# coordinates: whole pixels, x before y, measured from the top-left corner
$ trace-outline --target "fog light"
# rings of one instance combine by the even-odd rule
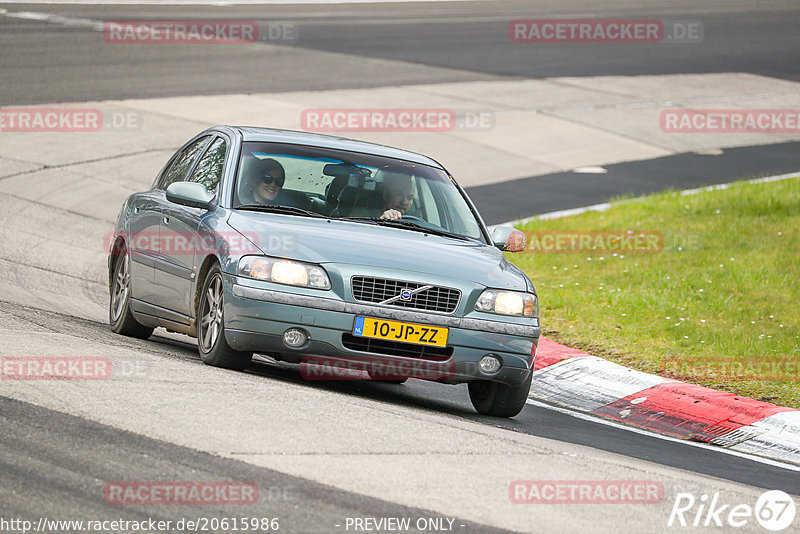
[[[487,374],[493,374],[498,372],[501,368],[502,364],[498,356],[492,354],[488,354],[482,358],[479,362],[479,366],[482,373]]]
[[[297,348],[303,346],[307,341],[309,336],[305,331],[299,328],[290,328],[285,331],[283,335],[283,340],[286,345],[291,348]]]

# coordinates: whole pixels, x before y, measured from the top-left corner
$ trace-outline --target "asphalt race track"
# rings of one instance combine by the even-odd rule
[[[677,494],[720,495],[721,503],[753,505],[764,490],[781,490],[800,497],[800,468],[613,426],[531,402],[519,416],[506,421],[476,415],[464,386],[452,387],[415,380],[399,386],[366,381],[312,382],[302,380],[296,367],[259,358],[242,374],[203,366],[190,339],[160,330],[147,342],[114,335],[103,318],[108,296],[102,255],[96,244],[112,226],[119,204],[105,206],[96,183],[133,191],[152,181],[151,175],[129,180],[130,170],[88,157],[70,165],[95,165],[99,181],[77,181],[59,163],[36,168],[27,164],[60,159],[70,146],[62,137],[43,137],[34,146],[0,131],[0,145],[26,148],[7,162],[21,167],[0,172],[0,220],[6,235],[0,241],[0,356],[92,355],[109,358],[121,372],[102,383],[0,381],[0,519],[172,520],[208,517],[280,518],[280,532],[315,533],[356,531],[347,518],[422,518],[425,532],[659,532],[689,529],[666,525]],[[126,101],[228,95],[388,89],[406,85],[613,76],[670,76],[745,73],[787,82],[800,82],[799,6],[796,1],[774,2],[765,8],[746,1],[583,2],[491,2],[327,3],[307,5],[152,5],[0,4],[0,104],[4,107],[60,103]],[[800,170],[798,140],[785,137],[706,153],[690,151],[604,165],[603,178],[564,170],[502,180],[472,181],[468,191],[489,223],[604,202],[615,196],[693,187]],[[534,48],[509,43],[507,29],[510,20],[577,17],[701,21],[704,29],[703,45],[546,45]],[[243,46],[98,46],[97,21],[150,19],[252,20],[295,24],[301,36],[293,43],[256,43]],[[658,480],[665,492],[659,503],[592,505],[512,504],[508,487],[514,480]],[[104,501],[104,488],[114,481],[237,481],[257,484],[260,498],[254,505],[120,506]],[[172,138],[153,130],[160,146],[129,155],[126,161],[156,170],[176,148]],[[81,206],[81,197],[95,199],[96,212]],[[59,174],[76,188],[55,188]],[[764,532],[753,520],[741,532]],[[198,132],[200,120],[180,127]],[[40,172],[57,174],[39,182]]]
[[[577,0],[530,2],[524,0],[505,2],[457,2],[248,6],[193,6],[190,11],[178,6],[58,6],[6,5],[8,11],[33,11],[90,20],[187,19],[255,20],[262,23],[287,21],[299,25],[299,37],[292,47],[345,55],[325,58],[325,63],[306,62],[301,70],[297,68],[298,51],[271,52],[266,45],[243,48],[204,50],[185,45],[133,54],[126,46],[113,51],[95,45],[94,35],[84,29],[21,19],[3,20],[3,56],[0,63],[4,75],[2,104],[28,104],[179,95],[375,87],[410,83],[492,79],[499,77],[532,78],[574,76],[733,72],[747,72],[800,81],[796,62],[800,39],[796,31],[797,4],[786,0],[758,10],[745,0],[699,3],[686,0],[651,2],[609,2],[589,8]],[[589,17],[698,20],[704,24],[703,47],[680,42],[657,50],[647,44],[601,47],[578,43],[565,46],[525,47],[509,42],[507,27],[510,20]],[[380,69],[367,59],[392,60],[392,69]]]

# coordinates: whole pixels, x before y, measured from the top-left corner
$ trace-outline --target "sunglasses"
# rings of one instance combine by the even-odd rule
[[[265,174],[263,177],[263,182],[266,184],[276,183],[276,185],[280,186],[284,185],[285,177],[276,177],[270,174]]]

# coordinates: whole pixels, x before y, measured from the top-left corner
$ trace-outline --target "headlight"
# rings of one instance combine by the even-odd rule
[[[479,311],[515,316],[538,317],[538,301],[536,295],[528,293],[514,292],[489,289],[485,289],[476,302],[475,309]]]
[[[330,289],[331,285],[327,273],[321,266],[304,262],[261,256],[245,256],[239,260],[238,272],[239,276],[296,286],[324,289]]]

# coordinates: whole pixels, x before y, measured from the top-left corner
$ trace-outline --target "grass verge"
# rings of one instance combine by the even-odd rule
[[[519,227],[530,234],[528,246],[538,252],[508,255],[533,279],[539,294],[543,333],[552,339],[633,368],[799,409],[800,405],[800,177],[767,183],[737,183],[728,188],[687,195],[673,192],[614,202],[609,210],[549,221],[533,220]]]

